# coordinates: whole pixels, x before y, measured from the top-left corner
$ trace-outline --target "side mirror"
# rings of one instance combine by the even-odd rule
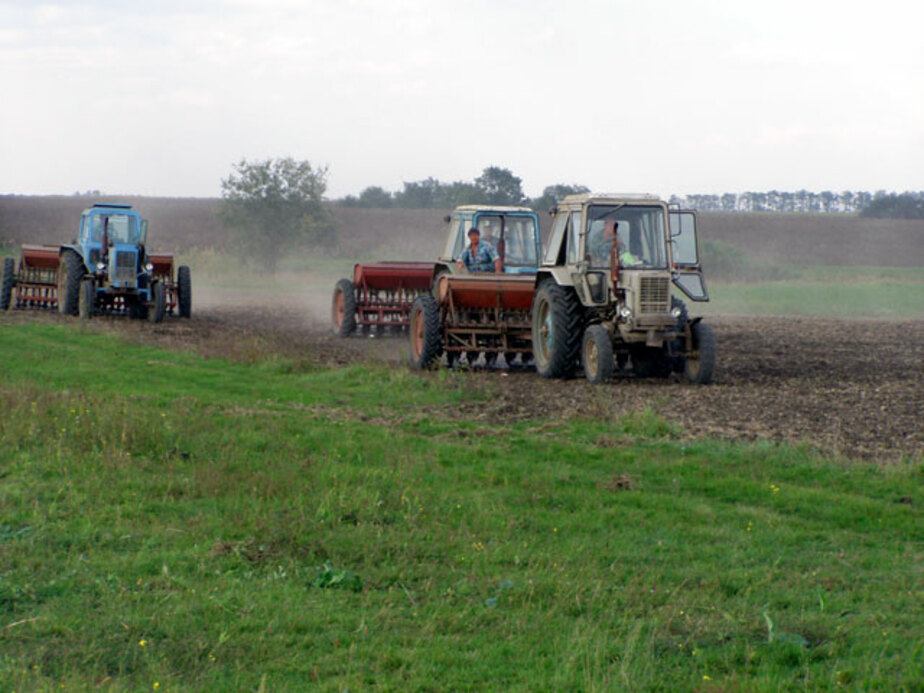
[[[550,216],[554,216],[558,211],[558,209],[557,205],[556,205],[551,208],[550,208],[548,212]]]
[[[449,215],[445,215],[443,219],[443,220],[445,223],[449,223],[451,220],[451,216]]]

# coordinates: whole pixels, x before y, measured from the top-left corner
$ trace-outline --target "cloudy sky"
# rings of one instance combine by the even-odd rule
[[[453,0],[169,0],[140,3],[111,0],[48,3],[0,0],[0,194],[70,193],[92,189],[148,195],[218,196],[221,180],[238,160],[291,156],[329,167],[329,197],[339,197],[378,184],[390,190],[431,175],[443,181],[472,180],[489,164],[511,168],[531,196],[553,183],[581,183],[599,191],[648,191],[664,195],[755,190],[924,190],[924,4],[905,0],[777,0],[759,3],[740,0]]]

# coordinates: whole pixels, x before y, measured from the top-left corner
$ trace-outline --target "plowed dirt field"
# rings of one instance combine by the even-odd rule
[[[462,416],[501,422],[572,417],[613,417],[648,407],[683,427],[685,436],[754,441],[761,439],[811,444],[827,454],[885,462],[924,456],[924,322],[765,318],[720,316],[709,318],[718,338],[718,363],[714,385],[693,387],[675,377],[665,380],[618,377],[605,386],[594,386],[579,378],[566,381],[543,380],[528,369],[476,369],[453,379],[487,395],[482,402],[468,405],[461,411],[427,411],[432,416]],[[135,343],[151,340],[163,347],[192,350],[207,356],[254,362],[274,355],[300,362],[334,366],[383,362],[402,367],[406,351],[405,335],[359,336],[343,340],[329,335],[323,300],[298,305],[291,301],[269,310],[252,296],[214,298],[200,291],[193,320],[169,319],[159,326],[116,318],[93,319],[88,328],[114,332]],[[0,325],[38,321],[77,325],[77,319],[48,314],[12,312],[0,315]],[[394,412],[395,417],[421,413]]]

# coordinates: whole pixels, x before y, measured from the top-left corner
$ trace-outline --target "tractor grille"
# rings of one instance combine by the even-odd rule
[[[121,286],[134,286],[137,278],[136,261],[136,253],[129,251],[118,251],[115,256],[114,281]]]
[[[670,280],[665,277],[642,277],[640,288],[640,311],[643,314],[656,313],[667,313],[670,309]]]

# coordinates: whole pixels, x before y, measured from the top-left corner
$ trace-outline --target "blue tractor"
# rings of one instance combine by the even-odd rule
[[[0,308],[56,308],[61,314],[78,315],[85,319],[101,314],[124,314],[158,323],[168,314],[191,317],[191,276],[188,266],[179,266],[175,278],[173,255],[149,253],[146,247],[147,223],[129,204],[96,204],[82,213],[78,235],[74,243],[62,246],[24,246],[17,273],[10,258],[4,266]]]

